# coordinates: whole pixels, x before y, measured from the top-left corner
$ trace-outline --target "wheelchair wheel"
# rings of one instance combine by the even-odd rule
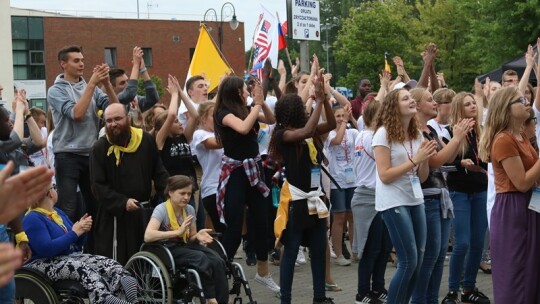
[[[133,255],[126,264],[126,269],[131,272],[138,282],[140,288],[139,292],[140,294],[139,303],[152,303],[172,304],[173,299],[172,284],[169,272],[164,264],[155,254],[146,251],[142,251]]]
[[[51,285],[39,276],[28,271],[20,270],[15,274],[16,292],[16,303],[23,304],[52,304],[59,303],[57,296]]]

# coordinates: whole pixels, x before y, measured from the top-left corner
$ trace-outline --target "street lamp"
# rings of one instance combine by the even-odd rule
[[[237,29],[239,25],[239,21],[238,21],[235,13],[235,9],[234,5],[230,2],[227,2],[222,5],[220,13],[220,18],[218,28],[218,36],[219,46],[220,52],[222,48],[223,36],[223,32],[222,27],[224,19],[224,10],[227,5],[231,10],[232,8],[232,18],[229,22],[230,27],[233,31]],[[215,9],[211,8],[209,8],[205,13],[203,18],[203,22],[206,22],[208,13],[213,12],[214,15],[217,23],[217,13]]]
[[[323,50],[326,52],[326,72],[329,73],[330,73],[329,62],[329,50],[331,46],[330,45],[328,41],[328,31],[335,25],[329,24],[325,24],[321,26],[322,30],[326,30],[326,34],[325,41],[322,45]]]

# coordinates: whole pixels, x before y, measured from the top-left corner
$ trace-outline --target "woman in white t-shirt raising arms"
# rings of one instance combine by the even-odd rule
[[[416,118],[416,102],[406,89],[392,90],[385,98],[376,120],[376,129],[372,142],[377,171],[375,207],[377,211],[381,212],[397,254],[399,261],[398,267],[389,286],[388,295],[388,303],[404,304],[409,302],[423,258],[423,253],[426,241],[426,222],[422,189],[420,184],[427,179],[429,172],[428,158],[435,155],[437,145],[435,141],[425,141],[419,130]]]

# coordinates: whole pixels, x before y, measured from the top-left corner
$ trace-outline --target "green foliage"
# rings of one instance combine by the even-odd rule
[[[158,93],[160,97],[164,95],[165,89],[161,78],[155,75],[150,75],[151,79],[155,85]],[[143,84],[144,80],[140,77],[138,80],[138,87],[137,94],[140,95],[146,95]]]
[[[330,30],[329,37],[332,46],[330,56],[332,71],[339,84],[354,88],[357,80],[361,77],[368,77],[373,83],[378,84],[378,74],[384,66],[384,52],[390,52],[389,62],[395,75],[395,68],[390,58],[397,55],[403,58],[408,75],[415,79],[419,78],[423,62],[420,55],[427,43],[432,42],[437,44],[439,51],[436,62],[436,70],[444,72],[447,83],[456,90],[470,90],[475,77],[498,67],[504,63],[524,53],[528,44],[536,42],[536,38],[540,35],[540,9],[539,0],[521,0],[517,1],[495,0],[478,0],[474,1],[452,0],[388,0],[382,1],[370,0],[321,0],[321,23],[329,22],[337,26]],[[324,39],[315,48],[323,66],[325,54],[320,47]]]
[[[414,48],[417,44],[418,37],[416,34],[418,25],[416,21],[409,17],[412,13],[413,6],[407,5],[404,0],[395,0],[382,2],[375,1],[361,3],[359,7],[351,10],[348,18],[342,21],[342,26],[336,41],[333,45],[335,49],[335,56],[338,61],[346,63],[348,72],[344,78],[340,78],[339,84],[354,89],[357,80],[363,77],[369,78],[374,84],[378,84],[378,75],[384,68],[384,53],[389,52],[393,56],[398,55],[404,58],[411,58],[415,52]],[[407,68],[411,73],[419,69],[414,65],[409,65]]]

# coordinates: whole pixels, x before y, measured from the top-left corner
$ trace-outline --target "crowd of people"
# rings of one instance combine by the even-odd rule
[[[441,288],[447,293],[441,303],[539,303],[540,207],[540,165],[537,142],[540,130],[536,125],[540,109],[540,89],[529,84],[530,72],[540,75],[540,62],[530,45],[525,55],[527,67],[520,80],[516,71],[506,70],[500,83],[488,79],[482,84],[477,79],[471,92],[455,92],[445,83],[443,74],[436,72],[437,45],[430,43],[422,54],[424,66],[417,81],[410,78],[400,57],[394,58],[398,76],[381,71],[379,91],[372,93],[369,77],[358,80],[358,95],[351,101],[330,86],[331,75],[325,73],[314,55],[310,71],[299,71],[298,61],[288,72],[281,61],[278,66],[279,82],[268,60],[263,69],[263,79],[223,75],[214,97],[203,74],[190,77],[183,89],[176,78],[169,74],[166,89],[171,98],[161,99],[144,63],[142,49],[134,46],[131,73],[102,64],[94,66],[88,81],[83,77],[84,57],[80,46],[66,46],[57,53],[62,72],[47,92],[48,112],[29,107],[24,89],[16,92],[11,112],[0,106],[0,163],[6,164],[0,174],[0,303],[14,302],[14,272],[21,265],[41,272],[54,281],[64,279],[78,280],[89,293],[90,303],[139,303],[137,281],[123,266],[144,242],[166,242],[177,264],[195,268],[200,274],[208,304],[228,303],[227,261],[205,246],[219,237],[228,259],[233,259],[243,243],[247,265],[256,266],[255,280],[276,294],[283,304],[293,303],[292,290],[295,267],[311,261],[314,304],[335,303],[326,293],[342,291],[330,273],[332,263],[338,267],[359,263],[355,303],[438,303]],[[479,290],[475,282],[479,268],[493,275],[493,300]],[[384,282],[388,260],[398,264],[390,282]],[[441,286],[446,255],[450,254],[448,286]],[[269,263],[279,264],[279,286],[271,276]],[[137,95],[137,80],[143,78],[144,96]],[[15,236],[16,248],[8,242],[7,226]]]

